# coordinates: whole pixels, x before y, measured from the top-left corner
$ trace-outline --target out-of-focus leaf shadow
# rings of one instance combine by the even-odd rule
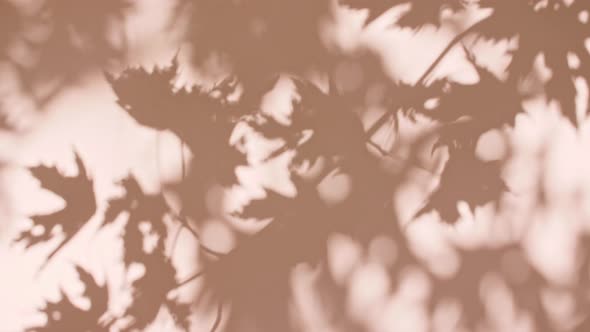
[[[369,24],[388,10],[396,6],[404,4],[410,4],[410,9],[405,13],[401,17],[395,24],[401,27],[406,27],[414,29],[419,29],[426,25],[440,26],[440,17],[444,9],[448,9],[454,12],[457,12],[465,8],[466,0],[446,0],[424,1],[394,0],[378,0],[374,1],[356,0],[340,0],[341,3],[356,9],[367,9],[369,14],[365,24]]]
[[[246,82],[256,81],[258,77],[264,77],[276,72],[289,71],[301,72],[315,67],[328,65],[329,54],[323,45],[318,32],[318,22],[330,16],[330,2],[325,0],[316,1],[308,0],[294,2],[282,0],[278,1],[260,0],[241,2],[229,1],[193,0],[184,2],[181,8],[191,12],[188,40],[193,46],[194,62],[199,66],[212,56],[228,59],[234,72]],[[316,22],[306,25],[302,22]]]
[[[90,70],[105,66],[122,59],[128,50],[126,45],[127,39],[123,31],[123,23],[126,15],[133,6],[128,0],[86,1],[63,1],[45,0],[36,4],[27,3],[2,2],[7,10],[2,10],[3,23],[9,25],[3,31],[1,43],[3,59],[13,66],[19,74],[20,83],[25,93],[35,101],[38,107],[42,108],[65,88],[74,84]],[[18,44],[18,53],[14,53],[15,44]]]

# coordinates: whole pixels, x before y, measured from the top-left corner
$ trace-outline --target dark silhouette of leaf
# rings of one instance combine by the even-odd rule
[[[299,160],[304,159],[315,160],[320,156],[331,158],[342,158],[350,161],[354,160],[365,150],[364,139],[364,131],[359,118],[352,107],[346,103],[346,99],[338,96],[324,93],[314,83],[293,77],[293,81],[297,87],[298,93],[301,97],[301,101],[296,103],[293,118],[293,130],[300,134],[306,129],[312,132],[310,139],[297,148]]]
[[[447,125],[441,131],[441,136],[435,147],[446,145],[456,147],[467,147],[474,148],[478,138],[489,129],[501,128],[505,125],[513,126],[516,115],[524,111],[522,104],[523,97],[518,92],[517,88],[509,81],[505,82],[500,80],[493,74],[486,69],[478,65],[468,52],[468,57],[479,74],[479,82],[468,85],[453,83],[445,85],[444,92],[438,99],[438,105],[432,109],[422,113]]]
[[[379,117],[365,132],[365,138],[370,143],[374,134],[378,132],[384,125],[391,121],[393,124],[394,131],[398,129],[398,114],[403,114],[413,121],[417,120],[416,114],[422,114],[430,117],[429,113],[425,108],[427,101],[441,96],[443,89],[449,85],[448,80],[443,78],[434,81],[427,85],[421,80],[417,83],[413,85],[402,82],[387,85],[387,90],[388,94],[384,104],[386,108],[386,112]],[[383,155],[387,155],[387,151],[380,151]]]
[[[195,86],[191,92],[184,89],[174,92],[172,82],[178,70],[178,64],[175,58],[171,65],[163,68],[157,68],[151,73],[141,68],[125,70],[120,77],[116,78],[107,73],[107,78],[117,96],[119,105],[129,113],[139,124],[159,130],[169,130],[176,134],[192,151],[203,162],[198,165],[200,172],[218,178],[225,183],[236,181],[232,170],[235,166],[244,162],[243,157],[227,145],[232,126],[233,119],[240,115],[241,109],[223,103],[219,98],[212,97],[212,92],[225,88],[231,89],[232,81],[228,79],[212,91],[206,92]]]
[[[107,225],[111,223],[123,212],[131,209],[132,205],[143,193],[136,180],[132,177],[128,177],[120,181],[119,184],[122,185],[125,190],[125,194],[121,197],[109,200],[108,204],[107,209],[104,216],[103,225]]]
[[[44,326],[28,328],[27,331],[32,332],[56,332],[69,331],[92,332],[108,332],[108,327],[99,325],[98,319],[106,312],[108,304],[108,292],[106,286],[99,286],[91,274],[79,266],[76,266],[76,270],[79,276],[80,280],[84,285],[84,290],[81,295],[90,301],[90,308],[86,310],[80,308],[74,305],[65,293],[61,290],[61,299],[57,302],[47,302],[42,310],[47,316],[48,321]]]
[[[210,121],[216,106],[219,108],[216,101],[198,88],[191,92],[182,89],[176,92],[173,91],[173,79],[177,76],[178,64],[176,57],[169,66],[154,68],[151,73],[142,68],[130,69],[126,70],[117,78],[108,73],[104,73],[116,94],[118,104],[124,109],[139,123],[146,126],[162,130],[169,129],[183,137],[188,127],[188,123],[182,123],[181,120],[190,122],[205,121]]]
[[[149,223],[150,228],[147,232],[153,232],[158,237],[156,247],[153,251],[163,251],[163,246],[164,240],[167,235],[167,230],[163,222],[164,215],[170,211],[162,195],[145,195],[134,177],[130,176],[120,182],[127,191],[123,197],[110,200],[105,215],[103,225],[109,224],[121,213],[125,211],[129,212],[129,218],[125,226],[123,237],[125,249],[124,261],[127,266],[133,262],[141,262],[142,256],[146,254],[143,248],[143,241],[144,235],[140,228],[140,223],[145,222]]]
[[[495,39],[518,37],[518,47],[515,51],[508,70],[511,80],[516,81],[524,78],[529,74],[538,55],[544,55],[545,63],[552,73],[551,77],[546,86],[546,95],[549,100],[556,100],[561,105],[562,113],[573,125],[577,125],[576,107],[575,102],[576,90],[573,80],[577,77],[583,78],[586,82],[590,82],[590,55],[585,45],[586,40],[590,37],[590,28],[587,21],[583,22],[579,17],[582,12],[588,10],[588,2],[578,0],[568,6],[560,1],[555,0],[543,2],[538,0],[529,2],[515,1],[483,0],[480,5],[494,10],[487,23],[481,27],[480,32],[484,37]],[[577,56],[579,64],[572,68],[568,63],[568,54]]]
[[[514,125],[514,119],[517,114],[524,111],[522,104],[522,97],[510,82],[504,82],[499,79],[492,73],[485,68],[478,65],[468,52],[468,58],[476,69],[480,80],[476,84],[465,85],[456,83],[452,83],[445,87],[446,92],[441,97],[438,105],[430,114],[434,119],[446,122],[452,122],[464,117],[487,124],[488,128],[497,128],[504,124]]]
[[[162,305],[167,303],[166,297],[169,291],[176,285],[175,274],[175,269],[166,257],[161,252],[157,251],[156,252],[138,257],[137,263],[141,263],[145,268],[145,272],[143,276],[132,282],[131,287],[133,291],[133,301],[129,307],[125,310],[125,316],[132,318],[132,322],[122,330],[125,331],[135,331],[138,329],[142,330],[155,319]],[[176,309],[181,309],[171,314],[181,316],[184,312],[184,308],[167,307],[169,310]]]
[[[498,199],[507,188],[500,175],[500,164],[497,162],[485,162],[478,159],[470,152],[460,151],[452,153],[441,175],[439,186],[429,199],[428,203],[415,214],[419,216],[430,211],[435,210],[440,214],[442,220],[448,223],[455,223],[459,217],[459,213],[456,206],[458,201],[465,201],[472,209]]]
[[[532,6],[541,1],[535,0],[530,2],[524,1],[509,1],[487,0],[480,0],[478,3],[481,8],[492,8],[494,11],[489,19],[485,21],[485,24],[480,25],[477,32],[483,37],[498,41],[506,39],[510,39],[518,35],[524,21],[529,18],[533,10]]]
[[[145,238],[138,230],[138,225],[130,222],[126,228],[123,238],[125,244],[124,261],[127,266],[133,263],[141,264],[145,269],[144,274],[138,279],[133,281],[130,286],[132,290],[133,302],[125,309],[124,317],[129,317],[133,319],[122,331],[134,331],[138,329],[143,329],[155,319],[161,307],[167,300],[166,298],[169,291],[176,285],[175,270],[168,258],[163,253],[163,243],[164,239],[160,233],[156,247],[153,251],[148,253],[143,250],[143,246]]]
[[[39,166],[31,168],[31,172],[40,182],[42,188],[53,192],[65,200],[65,206],[62,210],[46,215],[36,215],[31,217],[33,224],[30,230],[22,232],[15,241],[25,243],[27,248],[34,245],[47,241],[53,238],[53,234],[58,226],[65,238],[55,251],[51,254],[49,258],[55,254],[69,239],[75,235],[78,231],[94,214],[96,210],[96,202],[93,189],[93,182],[87,175],[82,161],[79,156],[75,153],[75,159],[78,170],[78,175],[74,177],[65,177],[54,167]],[[42,227],[43,232],[40,234],[35,234],[32,229],[38,226]]]
[[[169,209],[162,195],[148,195],[144,193],[134,177],[130,176],[121,182],[125,190],[125,196],[110,201],[105,216],[105,225],[111,222],[123,211],[129,212],[129,217],[124,227],[122,237],[124,249],[123,256],[123,262],[127,268],[132,264],[141,264],[145,270],[143,275],[131,283],[133,302],[126,310],[124,316],[133,318],[131,322],[125,327],[123,331],[131,331],[144,328],[156,318],[161,306],[165,304],[168,292],[176,285],[175,270],[170,261],[165,255],[165,242],[167,235],[167,229],[163,219],[165,215],[169,213]],[[169,307],[172,314],[182,316],[182,307],[177,308],[180,312],[172,312],[173,307]],[[150,236],[155,236],[155,243],[150,243]]]

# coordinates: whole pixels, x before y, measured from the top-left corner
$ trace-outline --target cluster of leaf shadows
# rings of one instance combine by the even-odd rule
[[[172,89],[172,81],[178,73],[178,63],[151,71],[139,68],[126,70],[120,75],[106,75],[120,106],[142,126],[174,132],[194,154],[188,173],[180,182],[170,186],[181,197],[181,213],[174,213],[161,194],[146,194],[132,175],[120,182],[125,195],[109,200],[101,227],[109,227],[122,212],[129,213],[120,236],[124,246],[123,263],[127,268],[140,263],[146,272],[130,284],[134,299],[121,318],[109,314],[107,284],[100,286],[90,274],[80,267],[76,268],[92,306],[86,310],[76,307],[64,293],[60,301],[46,303],[47,323],[30,331],[107,331],[118,320],[127,319],[126,331],[141,330],[153,322],[163,306],[167,308],[180,328],[188,331],[191,308],[200,304],[219,308],[211,330],[223,327],[229,331],[294,331],[289,312],[289,272],[301,261],[325,269],[327,237],[334,233],[345,233],[366,245],[376,235],[388,234],[396,243],[399,257],[389,271],[395,287],[400,271],[412,266],[424,266],[424,262],[414,254],[396,219],[390,198],[411,167],[413,158],[399,171],[389,172],[381,166],[389,153],[372,140],[375,133],[386,124],[397,123],[398,116],[434,119],[439,125],[433,134],[438,138],[430,150],[445,149],[449,158],[440,176],[440,184],[417,215],[436,210],[445,223],[458,221],[457,201],[465,201],[472,208],[497,200],[508,188],[500,176],[502,161],[481,161],[476,155],[477,140],[486,132],[513,126],[517,114],[524,112],[521,84],[530,75],[538,55],[542,55],[553,76],[544,84],[547,101],[557,100],[565,117],[577,125],[574,78],[590,79],[588,51],[584,44],[590,33],[588,26],[588,2],[579,0],[567,5],[560,1],[516,1],[484,0],[474,3],[458,0],[422,1],[385,0],[381,1],[342,0],[342,5],[370,11],[367,24],[393,6],[407,3],[412,6],[394,25],[414,29],[440,24],[441,10],[459,12],[472,5],[492,9],[492,13],[457,36],[415,84],[390,81],[371,57],[361,53],[348,60],[360,62],[372,82],[386,85],[386,95],[380,101],[388,110],[365,131],[355,110],[369,86],[367,82],[354,91],[338,91],[338,82],[332,79],[327,93],[304,78],[292,77],[302,98],[294,106],[293,126],[286,126],[256,113],[261,96],[276,83],[276,73],[320,69],[331,75],[335,63],[347,57],[323,48],[314,25],[302,23],[326,16],[331,5],[326,1],[219,1],[199,0],[180,2],[178,10],[193,6],[189,37],[197,49],[193,60],[198,66],[212,54],[222,54],[232,60],[236,73],[213,88]],[[328,159],[329,169],[350,174],[354,185],[351,195],[337,207],[324,204],[315,188],[321,178],[309,184],[293,175],[299,194],[291,199],[269,191],[265,200],[254,201],[239,215],[245,219],[273,219],[260,233],[243,237],[229,253],[218,253],[200,245],[206,260],[194,275],[182,280],[177,274],[165,247],[170,234],[164,219],[168,217],[198,237],[199,221],[207,218],[204,196],[211,184],[235,185],[235,167],[247,163],[246,158],[227,143],[237,121],[248,121],[267,138],[283,138],[287,148],[293,148],[303,130],[311,129],[315,134],[309,142],[297,147],[296,162]],[[431,313],[442,300],[455,297],[464,308],[463,323],[475,329],[486,314],[478,293],[481,280],[491,271],[504,275],[520,307],[532,313],[537,331],[556,331],[541,306],[540,291],[547,287],[558,288],[575,295],[576,308],[582,313],[588,310],[588,298],[575,288],[588,286],[587,274],[574,286],[552,284],[527,261],[517,243],[496,248],[458,249],[462,262],[456,274],[448,280],[427,272],[433,291],[427,305]],[[97,211],[92,182],[80,157],[76,156],[79,175],[67,178],[52,167],[40,166],[30,169],[43,188],[54,192],[66,200],[65,209],[49,215],[32,217],[33,224],[42,226],[43,232],[25,231],[16,239],[28,247],[51,240],[61,232],[61,241],[46,258],[48,263]],[[478,63],[477,55],[465,48],[465,57],[479,75],[477,84],[461,84],[445,78],[427,82],[429,75],[451,48],[458,46],[467,35],[494,40],[519,39],[503,80]],[[330,282],[329,273],[324,273],[327,313],[341,331],[363,331],[363,325],[345,318],[344,290]],[[203,281],[203,290],[193,303],[183,303],[168,294],[196,279]],[[525,280],[502,268],[505,256],[516,257],[529,276]],[[103,23],[77,17],[75,23],[90,34]],[[238,102],[231,102],[228,97],[239,82],[245,91]],[[580,257],[580,271],[588,270],[588,256]],[[590,325],[585,317],[573,330],[582,331]],[[158,239],[147,250],[145,244],[148,235]],[[584,236],[579,243],[585,248],[589,241]],[[222,318],[225,307],[231,307],[231,313]],[[376,156],[368,150],[377,148],[381,156]],[[572,66],[567,57],[579,59]]]

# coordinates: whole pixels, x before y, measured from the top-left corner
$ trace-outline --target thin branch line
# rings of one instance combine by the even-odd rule
[[[205,274],[205,270],[202,270],[198,272],[189,277],[182,281],[176,284],[176,285],[169,289],[169,292],[177,289],[182,287],[191,282],[197,279]]]
[[[423,85],[428,77],[440,63],[449,52],[461,41],[468,35],[480,28],[483,24],[487,23],[491,16],[489,16],[475,23],[460,33],[455,36],[448,44],[445,48],[420,77],[417,82],[414,86]],[[368,141],[385,123],[388,119],[397,109],[390,109],[384,113],[381,117],[372,124],[366,132],[366,137]]]
[[[213,325],[210,330],[210,332],[215,332],[218,328],[220,326],[223,314],[223,302],[221,299],[217,307],[216,318]]]

